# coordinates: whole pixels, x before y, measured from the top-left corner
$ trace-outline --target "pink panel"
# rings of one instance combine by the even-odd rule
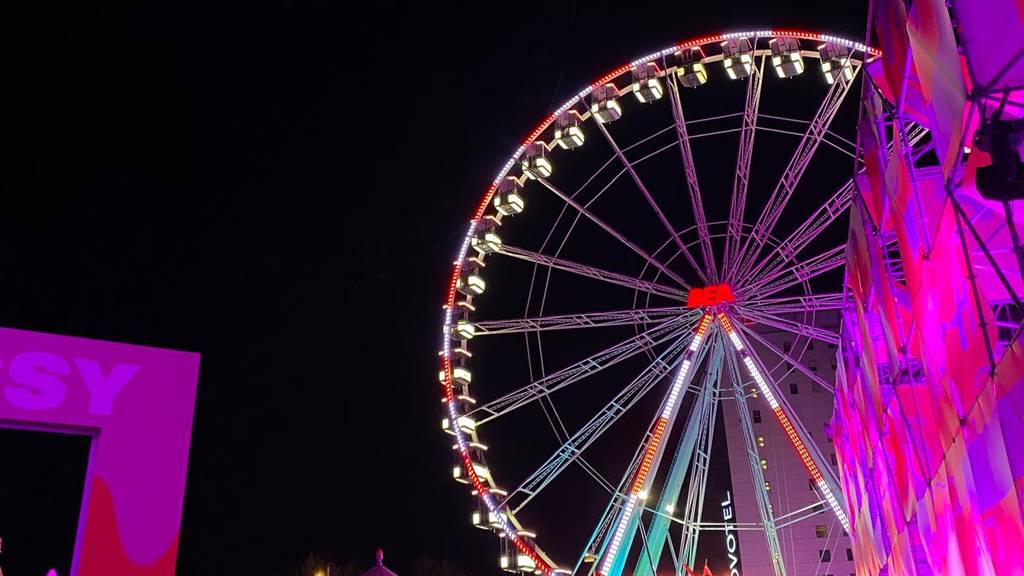
[[[909,41],[906,29],[907,12],[903,0],[877,0],[873,3],[874,13],[873,24],[877,34],[880,49],[885,56],[881,62],[886,91],[886,97],[893,102],[901,102],[909,52]]]
[[[198,354],[0,328],[0,427],[71,431],[93,436],[72,573],[77,576],[137,575],[168,576],[174,575],[199,363]]]
[[[967,48],[967,56],[979,85],[988,85],[1009,61],[1010,57],[1021,48],[1021,38],[1024,38],[1024,4],[1019,0],[985,0],[984,2],[968,1],[957,1],[955,8],[961,35]],[[1000,82],[1001,85],[1020,86],[1024,85],[1024,60],[1019,60],[1007,72]]]
[[[928,105],[929,127],[936,145],[936,149],[945,177],[950,174],[961,144],[963,110],[966,99],[966,91],[959,57],[947,7],[944,0],[916,0],[911,7],[907,25],[915,68],[924,100]]]

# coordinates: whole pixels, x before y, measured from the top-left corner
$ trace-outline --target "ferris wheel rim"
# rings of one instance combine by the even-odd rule
[[[665,57],[683,49],[702,46],[731,39],[742,38],[790,37],[800,39],[836,43],[864,55],[861,64],[881,56],[881,51],[841,37],[797,30],[763,29],[705,36],[680,43],[630,62],[608,73],[586,87],[546,117],[528,136],[499,171],[484,194],[481,202],[472,217],[454,262],[444,307],[442,330],[443,347],[442,351],[444,399],[457,443],[455,448],[459,449],[474,493],[479,496],[493,512],[498,512],[492,500],[488,500],[488,489],[479,479],[466,454],[467,439],[456,423],[458,416],[454,410],[454,402],[451,360],[451,337],[449,333],[456,296],[456,287],[462,265],[466,260],[475,229],[490,204],[499,185],[530,145],[563,113],[571,109],[597,88],[632,70],[641,65]],[[529,543],[519,537],[515,528],[502,522],[503,535],[520,551],[534,561],[536,571],[547,576],[559,572],[567,572],[551,562],[536,543]],[[658,270],[659,274],[667,270]]]

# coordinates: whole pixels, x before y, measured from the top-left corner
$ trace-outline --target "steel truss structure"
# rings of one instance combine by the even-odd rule
[[[764,325],[810,341],[838,344],[840,334],[814,324],[815,313],[845,307],[840,291],[814,292],[815,282],[845,263],[844,245],[818,251],[812,242],[844,217],[855,195],[852,180],[830,194],[810,216],[786,231],[780,223],[820,145],[856,157],[856,147],[829,128],[865,62],[878,52],[841,38],[796,31],[759,30],[705,37],[673,46],[620,67],[586,88],[541,123],[500,171],[474,215],[456,258],[444,310],[440,379],[445,409],[442,428],[454,437],[454,479],[468,485],[478,504],[472,523],[501,537],[501,567],[512,572],[556,573],[653,576],[666,561],[681,575],[694,565],[701,533],[738,528],[702,519],[719,403],[737,402],[759,506],[760,522],[739,528],[764,530],[777,575],[786,574],[776,530],[781,526],[812,513],[831,513],[845,530],[850,528],[837,477],[779,388],[778,377],[796,369],[830,391],[835,386],[800,364],[802,350],[781,350],[765,340],[752,325]],[[609,497],[587,542],[572,564],[557,564],[523,523],[540,495],[571,467],[580,467]],[[768,406],[805,468],[824,506],[777,515],[769,503],[747,406],[756,403]],[[554,431],[559,446],[523,479],[502,488],[487,461],[486,428],[514,416],[525,406],[540,407]],[[723,134],[738,134],[739,146],[727,221],[708,219],[693,150],[694,141]],[[529,381],[479,400],[471,395],[474,367],[487,360],[471,351],[481,339],[518,337],[526,342]],[[803,72],[805,60],[820,62],[824,88],[818,108],[808,121],[761,114],[760,100],[773,74],[784,79]],[[656,389],[662,396],[618,477],[611,480],[587,458],[589,448]],[[763,209],[752,219],[747,197],[756,137],[761,131],[794,134],[799,140]],[[576,430],[568,430],[556,401],[611,367],[640,359],[646,365]],[[634,306],[574,313],[548,313],[548,288],[555,273],[607,288],[632,292]],[[657,249],[647,248],[609,215],[599,215],[595,201],[619,178],[632,184],[640,208],[651,213],[666,238]],[[533,267],[524,316],[488,319],[481,312],[488,290],[489,266],[514,261]],[[612,181],[593,194],[597,173],[576,190],[564,190],[552,180],[556,153],[585,145],[584,128],[610,149],[608,161],[597,171]],[[686,90],[708,83],[708,69],[720,66],[747,87],[741,113],[688,119]],[[678,150],[691,226],[678,227],[638,168],[646,160],[668,150]],[[543,337],[609,328],[633,328],[633,335],[553,371],[546,368]],[[503,227],[525,210],[527,194],[547,194],[562,206],[555,224],[539,248],[527,248],[502,241]],[[586,223],[639,262],[640,272],[623,272],[611,265],[565,256],[566,241],[576,226]],[[620,101],[633,98],[645,104],[664,100],[671,111],[672,125],[628,146],[619,142],[615,123],[629,114]]]
[[[1020,4],[954,1],[909,3],[871,1],[869,27],[887,54],[885,65],[872,67],[862,86],[859,140],[867,164],[851,211],[846,290],[850,307],[844,312],[833,430],[848,441],[835,446],[840,473],[850,502],[851,540],[860,575],[1000,574],[1024,571],[1024,526],[1021,503],[1022,459],[1022,349],[1019,337],[1024,326],[1024,254],[1021,243],[1021,196],[982,178],[1002,162],[986,135],[995,124],[1020,123],[1024,106],[1024,8]],[[1019,164],[1020,134],[1006,148]],[[1005,182],[1020,184],[1020,173]]]

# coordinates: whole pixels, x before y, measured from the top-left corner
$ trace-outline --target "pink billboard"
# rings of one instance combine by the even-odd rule
[[[7,428],[79,434],[91,437],[89,456],[71,571],[72,576],[172,576],[175,571],[199,364],[199,354],[9,329],[0,329],[0,428]]]

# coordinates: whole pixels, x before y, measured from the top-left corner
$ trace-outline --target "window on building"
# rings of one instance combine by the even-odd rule
[[[847,547],[846,552],[847,560],[852,561],[854,560],[853,556],[852,549],[848,548]]]
[[[827,538],[827,527],[824,525],[815,525],[816,538]]]
[[[832,437],[830,433],[829,422],[824,422],[823,425],[824,432],[829,443],[833,443]]]
[[[829,350],[835,350],[837,347],[835,343],[829,342],[827,346]]]
[[[833,370],[836,370],[837,368],[838,361],[836,357],[834,356],[832,357],[831,358],[831,366]]]
[[[820,393],[822,390],[822,386],[817,382],[812,382],[812,393]]]
[[[814,340],[809,340],[807,349],[810,350],[814,350],[814,349],[815,343],[814,345]]]
[[[784,341],[786,342],[783,342],[783,350],[785,353],[789,353],[791,351],[792,347],[792,342],[788,341]]]
[[[760,410],[756,409],[752,411],[752,418],[754,423],[761,423],[762,421],[761,414]]]
[[[826,562],[831,562],[831,550],[819,550],[819,556],[821,561]]]
[[[794,382],[793,382],[789,384],[790,392],[790,393],[795,395],[799,393],[798,383]]]
[[[835,453],[831,453],[830,456],[830,458],[832,465],[837,465],[837,459]]]
[[[808,363],[808,367],[809,367],[811,371],[817,372],[818,370],[817,360],[815,359],[811,359]]]

